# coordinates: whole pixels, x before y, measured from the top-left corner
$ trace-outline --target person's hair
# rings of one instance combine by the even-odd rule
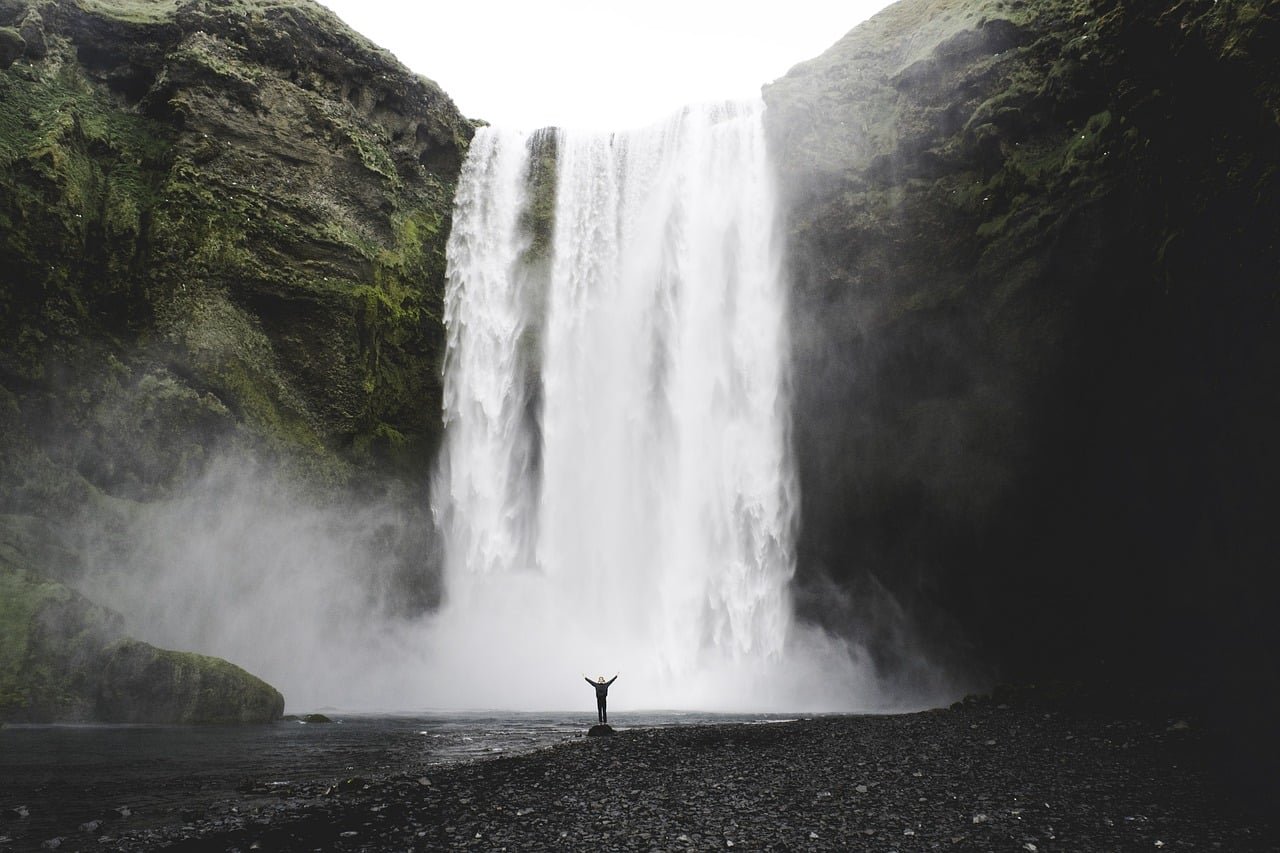
[[[604,682],[606,678],[602,675],[598,676],[598,682]]]

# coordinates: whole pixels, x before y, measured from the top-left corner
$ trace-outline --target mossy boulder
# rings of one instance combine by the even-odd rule
[[[154,722],[160,720],[186,724],[218,724],[268,722],[279,719],[283,715],[284,699],[274,688],[240,668],[218,658],[198,654],[162,650],[137,641],[125,639],[113,644],[103,651],[102,685],[99,690],[97,710],[99,719],[117,722]]]
[[[98,606],[63,584],[42,578],[14,565],[7,556],[0,555],[0,720],[28,722],[215,723],[265,723],[281,717],[284,701],[280,693],[259,679],[224,660],[197,654],[162,650],[123,636],[123,621],[118,614]]]
[[[923,646],[939,660],[980,660],[1019,677],[1114,675],[1202,689],[1274,669],[1264,656],[1277,645],[1270,569],[1280,556],[1260,508],[1277,505],[1280,335],[1280,65],[1280,5],[1274,2],[1125,4],[1111,0],[901,0],[765,90],[766,120],[788,207],[797,445],[805,506],[798,577],[801,607],[839,630],[859,632],[883,664],[908,667]],[[826,595],[830,578],[853,595]],[[903,642],[903,619],[915,624],[911,642]]]
[[[0,560],[0,719],[43,722],[57,720],[88,721],[96,718],[96,685],[98,657],[104,647],[123,633],[123,621],[117,614],[96,606],[61,583],[44,579],[13,566],[6,560]]]

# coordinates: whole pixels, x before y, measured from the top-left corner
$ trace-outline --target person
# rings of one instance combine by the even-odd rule
[[[617,678],[620,672],[612,678],[606,681],[603,675],[599,676],[597,681],[594,682],[588,677],[583,674],[584,680],[595,688],[597,700],[599,723],[603,724],[607,723],[607,712],[606,708],[607,700],[608,688]]]

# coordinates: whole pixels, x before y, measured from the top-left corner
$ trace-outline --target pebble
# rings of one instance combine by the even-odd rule
[[[1016,705],[998,711],[988,703],[923,714],[870,717],[826,717],[764,727],[725,724],[622,731],[606,743],[577,740],[533,753],[433,769],[433,785],[416,769],[349,768],[322,782],[298,783],[287,800],[264,805],[260,797],[205,805],[193,823],[131,829],[100,840],[98,850],[139,851],[169,847],[243,851],[258,838],[264,849],[376,851],[400,849],[651,850],[787,846],[818,850],[866,849],[874,838],[897,839],[875,849],[1017,849],[1037,853],[1043,843],[1084,850],[1161,849],[1169,843],[1153,839],[1152,826],[1191,849],[1220,849],[1244,853],[1276,850],[1276,834],[1242,816],[1195,771],[1185,752],[1202,735],[1195,727],[1179,738],[1166,737],[1167,718],[1125,725],[1132,749],[1116,750],[1103,721],[1064,710],[1043,719],[1044,708]],[[974,750],[973,727],[1001,733],[986,749]],[[1060,748],[1068,729],[1079,737],[1068,753]],[[1016,827],[1038,833],[1011,837],[1003,830]],[[862,778],[851,788],[850,767]]]

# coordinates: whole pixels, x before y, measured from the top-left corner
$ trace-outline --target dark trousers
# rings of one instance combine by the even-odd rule
[[[606,699],[607,698],[598,696],[597,698],[597,702],[599,721],[602,724],[607,722]]]

